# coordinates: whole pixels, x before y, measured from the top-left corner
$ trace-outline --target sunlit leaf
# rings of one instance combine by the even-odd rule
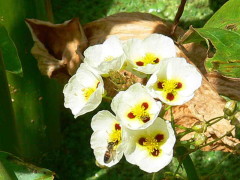
[[[239,31],[240,23],[240,0],[230,0],[224,5],[216,13],[206,24],[203,28],[192,28],[185,34],[181,40],[181,42],[187,43],[190,42],[195,42],[206,41],[209,47],[209,41],[211,42],[216,50],[216,52],[212,58],[206,59],[205,66],[208,71],[216,71],[220,73],[225,76],[237,78],[240,78],[240,29]]]
[[[236,31],[236,32],[240,33],[240,1],[238,0],[230,0],[221,7],[211,18],[204,26],[204,28],[217,28],[224,29],[232,31]]]
[[[23,162],[22,160],[16,157],[11,154],[4,152],[0,151],[0,161],[4,166],[5,169],[11,177],[12,179],[14,176],[19,180],[53,180],[54,178],[54,173],[49,170],[42,168],[37,167],[31,164]]]

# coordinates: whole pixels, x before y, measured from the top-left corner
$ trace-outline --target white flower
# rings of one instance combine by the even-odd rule
[[[100,44],[88,47],[84,52],[84,56],[85,56],[84,62],[96,70],[99,74],[103,75],[108,74],[110,70],[116,71],[120,69],[121,69],[122,66],[125,60],[125,57],[121,42],[120,41],[117,37],[113,36],[112,36],[106,40],[103,44]]]
[[[161,104],[160,102],[156,102],[147,91],[147,89],[139,83],[136,83],[128,88],[126,91],[122,91],[117,94],[113,99],[111,105],[112,110],[114,111],[117,117],[122,124],[128,128],[133,129],[142,129],[146,128],[153,123],[153,122],[157,117],[159,113],[161,108]]]
[[[195,90],[201,86],[202,76],[194,66],[186,62],[185,58],[171,58],[169,59],[163,60],[160,64],[159,70],[151,76],[146,85],[153,97],[158,98],[165,103],[171,105],[180,105],[188,101],[193,98]]]
[[[173,147],[175,143],[176,139],[172,128],[170,123],[165,121],[158,117],[153,124],[146,129],[142,130],[135,130],[126,129],[124,132],[123,137],[127,139],[126,144],[126,148],[124,152],[125,157],[128,162],[139,166],[143,170],[150,173],[152,172],[156,172],[160,170],[166,166],[171,162],[173,155]]]
[[[166,58],[176,57],[176,49],[174,43],[172,39],[166,36],[159,34],[153,34],[143,40],[139,39],[134,39],[128,40],[124,46],[124,50],[126,55],[126,57],[128,64],[128,69],[132,69],[146,74],[151,74],[155,72],[159,67],[159,65],[160,61]]]
[[[70,108],[75,118],[76,118],[81,115],[94,110],[100,104],[102,99],[102,95],[104,92],[103,82],[102,77],[98,75],[89,70],[85,64],[83,63],[78,70],[76,74],[71,77],[69,81],[65,86],[63,90],[64,96],[64,105],[66,108]]]
[[[104,110],[99,112],[92,118],[91,126],[94,132],[91,137],[91,147],[94,151],[94,153],[95,157],[99,164],[104,165],[109,167],[114,165],[119,162],[123,155],[123,151],[124,147],[122,140],[122,129],[120,124],[116,119],[116,117],[112,115],[109,111]]]

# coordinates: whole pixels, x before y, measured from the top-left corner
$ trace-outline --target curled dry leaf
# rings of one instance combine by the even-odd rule
[[[49,22],[42,21],[34,19],[26,19],[26,22],[31,32],[34,41],[34,45],[31,51],[34,56],[38,61],[38,65],[40,70],[42,74],[46,75],[51,78],[55,78],[65,82],[75,73],[81,62],[83,58],[81,52],[85,50],[88,44],[87,38],[86,38],[78,19],[74,17],[74,19],[67,21],[62,24],[53,24]]]
[[[101,43],[107,38],[112,35],[117,35],[122,40],[126,40],[132,38],[144,38],[153,33],[158,33],[170,36],[172,24],[168,23],[153,15],[145,13],[119,13],[87,24],[83,27],[90,45],[93,45]],[[207,79],[203,78],[203,82],[201,87],[197,90],[193,99],[184,105],[174,107],[174,114],[176,122],[186,127],[190,127],[197,122],[209,120],[209,119],[223,115],[223,108],[225,104],[225,100],[219,96],[218,92],[214,88]],[[204,67],[204,61],[207,55],[207,49],[194,43],[184,45],[185,52],[180,47],[178,55],[180,57],[185,57],[191,64],[191,59],[202,73],[206,75],[206,71]],[[224,119],[208,128],[206,134],[209,137],[208,142],[221,136],[232,129],[233,127],[228,120]],[[219,141],[211,146],[207,146],[204,150],[213,150],[232,151],[239,140],[235,138],[226,136],[222,141]],[[178,27],[173,35],[175,39],[185,33],[182,29]],[[132,75],[126,77],[126,82],[130,76],[131,81],[142,82],[139,78],[135,79]],[[170,118],[169,114],[166,114],[165,118],[168,119]],[[114,88],[119,90],[119,84]],[[185,139],[191,138],[190,136],[186,136]],[[114,94],[111,90],[110,95]],[[143,85],[146,81],[142,81]],[[126,89],[126,83],[124,87]]]

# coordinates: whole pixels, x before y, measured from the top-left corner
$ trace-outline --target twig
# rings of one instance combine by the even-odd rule
[[[175,31],[181,17],[183,13],[185,5],[187,0],[181,0],[181,4],[179,5],[178,10],[175,17],[174,22],[174,24],[171,31],[171,37],[173,35]]]

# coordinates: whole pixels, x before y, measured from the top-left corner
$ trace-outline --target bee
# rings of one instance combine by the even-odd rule
[[[113,161],[114,156],[113,158],[114,154],[115,156],[116,150],[114,150],[114,146],[117,145],[117,142],[109,142],[107,148],[107,150],[104,155],[104,163],[106,163],[106,164],[110,162],[112,159]]]

